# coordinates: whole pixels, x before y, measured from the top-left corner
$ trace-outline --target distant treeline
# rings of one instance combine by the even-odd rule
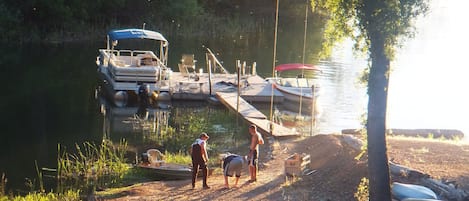
[[[239,32],[262,31],[266,27],[272,27],[275,19],[275,0],[156,0],[21,0],[1,0],[0,5],[0,30],[2,34],[1,41],[33,42],[58,42],[82,40],[95,40],[100,38],[108,29],[130,27],[143,27],[145,22],[145,28],[155,30],[164,30],[166,34],[185,34],[189,33],[195,35],[201,34],[215,36]],[[306,4],[305,0],[289,0],[281,3],[281,15],[285,17],[304,15],[304,9]]]

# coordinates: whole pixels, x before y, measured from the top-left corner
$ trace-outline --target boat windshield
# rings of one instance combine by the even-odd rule
[[[277,80],[277,84],[278,83],[283,86],[287,87],[304,88],[308,88],[315,84],[315,80],[310,78],[284,78]]]

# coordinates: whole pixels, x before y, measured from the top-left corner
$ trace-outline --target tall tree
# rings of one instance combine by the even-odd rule
[[[368,68],[368,95],[369,97],[366,129],[368,134],[367,138],[369,181],[369,192],[370,200],[383,201],[391,200],[389,170],[385,135],[386,127],[386,118],[387,98],[390,69],[390,62],[394,57],[396,48],[402,43],[403,39],[413,36],[414,30],[412,23],[416,17],[427,12],[428,8],[428,4],[427,0],[312,0],[312,7],[318,12],[323,12],[327,17],[328,21],[324,32],[325,38],[323,48],[326,56],[330,52],[333,44],[346,37],[354,39],[356,45],[355,47],[368,53],[370,60],[370,64]]]

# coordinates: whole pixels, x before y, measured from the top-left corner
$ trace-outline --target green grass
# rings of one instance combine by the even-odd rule
[[[117,175],[122,176],[129,168],[129,166],[124,155],[127,150],[127,143],[124,139],[118,145],[114,145],[111,141],[104,140],[99,146],[92,143],[86,142],[81,146],[77,144],[76,147],[76,151],[74,154],[63,151],[62,152],[60,144],[58,147],[58,164],[57,173],[59,178],[67,179],[74,178],[72,179],[81,178],[98,178],[107,175]]]
[[[0,201],[30,201],[76,201],[81,200],[80,197],[80,191],[78,190],[70,190],[63,193],[58,193],[48,192],[50,193],[31,192],[24,196],[20,196],[8,197],[6,196],[0,197]]]
[[[104,140],[101,144],[97,145],[93,143],[87,142],[75,145],[75,151],[69,152],[59,144],[58,147],[57,170],[57,180],[60,187],[57,189],[57,193],[52,192],[46,193],[43,186],[42,179],[42,171],[36,166],[39,182],[39,190],[35,190],[36,184],[30,181],[29,185],[31,189],[27,195],[6,195],[5,190],[7,179],[4,173],[0,181],[0,201],[14,200],[28,201],[45,200],[49,201],[62,200],[80,200],[80,193],[83,193],[85,188],[93,187],[93,189],[100,188],[118,187],[148,181],[147,177],[129,164],[125,154],[128,150],[127,143],[124,139],[119,144],[115,144],[108,140]],[[191,166],[192,162],[190,155],[182,152],[172,153],[166,151],[163,158],[166,163],[173,163]],[[208,167],[220,167],[220,161],[215,154],[209,160]]]
[[[164,155],[164,161],[167,163],[172,163],[181,164],[185,165],[192,164],[190,155],[188,155],[182,152],[175,153],[171,153],[167,151],[166,151]]]
[[[164,155],[164,161],[167,163],[172,163],[184,165],[192,165],[192,161],[191,156],[186,154],[182,152],[175,153],[171,153],[167,151],[166,151]],[[220,166],[220,162],[219,157],[213,154],[209,155],[208,167],[218,167]]]
[[[41,190],[41,192],[38,192],[34,191],[30,192],[26,195],[22,196],[23,195],[7,195],[5,192],[5,188],[7,181],[7,177],[6,179],[5,174],[2,174],[2,177],[0,181],[0,201],[76,201],[81,200],[80,197],[80,190],[68,190],[62,193],[56,193],[52,192],[46,193]]]

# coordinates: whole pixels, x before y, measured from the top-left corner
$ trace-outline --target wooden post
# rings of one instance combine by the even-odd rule
[[[211,68],[212,69],[211,67],[212,63],[211,65],[211,60],[207,60],[208,62],[208,70],[209,86],[209,96],[213,95],[212,94],[212,72]]]
[[[257,63],[255,62],[253,62],[251,75],[257,75],[256,68]]]
[[[239,113],[240,92],[240,79],[241,75],[240,77],[241,67],[240,60],[237,60],[237,113]]]
[[[312,120],[311,125],[311,131],[310,135],[312,136],[314,135],[315,123],[316,119],[314,118],[316,118],[315,113],[315,86],[313,83],[311,90],[312,90],[312,94],[311,109],[311,116]]]
[[[240,74],[244,76],[245,74],[246,65],[246,61],[244,61],[242,67],[242,74]]]

